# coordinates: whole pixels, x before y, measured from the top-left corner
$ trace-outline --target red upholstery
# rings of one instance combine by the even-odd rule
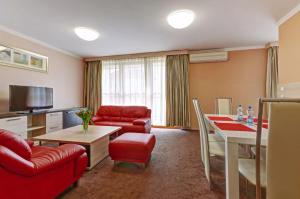
[[[98,110],[97,114],[92,119],[95,125],[106,126],[118,126],[122,127],[121,131],[119,133],[121,134],[127,132],[129,132],[150,133],[151,127],[151,110],[146,107],[142,106],[101,106]]]
[[[16,144],[20,143],[24,144],[24,150],[27,150],[25,146],[29,146],[26,141],[22,142],[18,142],[23,139],[21,139],[15,134],[2,130],[0,133],[0,196],[1,199],[30,199],[40,198],[47,199],[54,198],[79,179],[83,173],[87,165],[87,156],[85,152],[85,148],[79,145],[71,144],[62,145],[56,148],[33,146],[32,144],[30,149],[31,155],[29,161],[16,153],[21,151],[19,145],[16,152],[15,148],[10,148],[6,145],[2,145],[2,143],[8,143],[2,140],[4,136],[6,140],[11,140],[10,143],[16,142]]]
[[[151,153],[155,145],[156,140],[154,135],[150,134],[125,133],[124,133],[109,143],[109,154],[112,160],[126,162],[143,163],[147,163],[151,157]]]
[[[4,146],[9,149],[14,151],[17,154],[23,158],[27,160],[30,160],[31,156],[31,149],[29,145],[25,140],[18,136],[11,136],[12,133],[11,132],[0,129],[0,145]]]

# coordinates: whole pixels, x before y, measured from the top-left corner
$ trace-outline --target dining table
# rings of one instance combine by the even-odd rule
[[[226,199],[239,199],[239,170],[238,166],[239,152],[239,145],[243,144],[250,145],[256,145],[256,141],[257,119],[254,118],[254,123],[250,124],[246,122],[246,117],[241,121],[237,121],[237,115],[225,115],[209,114],[205,114],[205,118],[213,129],[215,133],[223,138],[225,143],[225,167],[226,189]],[[263,124],[261,142],[261,146],[267,146],[268,120],[263,120]]]

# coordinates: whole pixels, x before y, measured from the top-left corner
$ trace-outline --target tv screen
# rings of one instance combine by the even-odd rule
[[[32,111],[38,109],[46,109],[53,108],[53,90],[52,88],[42,87],[22,86],[14,85],[10,85],[9,88],[9,110],[12,111]]]

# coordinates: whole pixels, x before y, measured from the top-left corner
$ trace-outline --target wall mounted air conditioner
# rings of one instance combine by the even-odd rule
[[[196,63],[213,62],[219,62],[228,61],[228,52],[226,51],[198,51],[194,52],[191,52],[190,55],[190,63]]]

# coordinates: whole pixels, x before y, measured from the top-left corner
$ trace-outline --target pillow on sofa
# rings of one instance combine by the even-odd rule
[[[17,154],[23,158],[27,160],[30,160],[31,158],[32,152],[30,147],[28,143],[23,139],[19,136],[13,133],[6,130],[0,129],[0,145],[4,146]]]

